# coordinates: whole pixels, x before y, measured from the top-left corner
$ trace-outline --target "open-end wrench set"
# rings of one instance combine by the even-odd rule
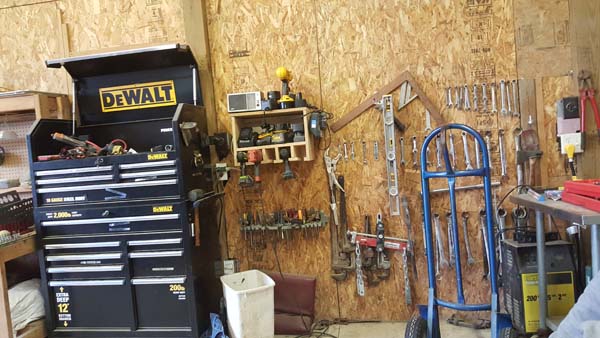
[[[494,114],[500,112],[501,116],[507,117],[512,116],[516,117],[520,116],[519,105],[519,97],[518,80],[503,80],[496,82],[483,82],[479,84],[475,83],[471,85],[467,84],[448,86],[445,90],[445,100],[447,109],[454,109],[460,111],[470,112],[489,113]]]

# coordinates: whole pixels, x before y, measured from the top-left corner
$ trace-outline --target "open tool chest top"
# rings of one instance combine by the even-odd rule
[[[73,76],[73,86],[79,113],[79,122],[73,134],[71,121],[61,120],[40,120],[35,123],[28,137],[30,152],[30,165],[34,186],[34,201],[36,206],[163,197],[185,197],[184,187],[211,189],[209,173],[203,173],[203,163],[210,158],[209,146],[203,143],[203,135],[207,135],[206,115],[203,108],[198,106],[202,101],[196,77],[196,64],[189,48],[185,45],[173,44],[162,46],[48,61],[48,67],[63,67]],[[50,136],[57,132],[66,135],[86,136],[89,140],[100,147],[114,140],[124,140],[128,148],[136,151],[121,155],[40,161],[40,157],[60,153],[65,145]],[[193,125],[194,131],[184,135],[180,126],[185,123]]]

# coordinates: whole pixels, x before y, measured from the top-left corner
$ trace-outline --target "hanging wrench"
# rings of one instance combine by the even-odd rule
[[[483,113],[487,113],[488,109],[488,102],[487,89],[487,85],[486,83],[482,83],[482,111]]]
[[[446,215],[447,229],[448,239],[449,261],[450,268],[452,268],[455,264],[455,260],[454,247],[455,243],[453,241],[453,233],[452,216],[452,212],[447,212]]]
[[[405,155],[404,142],[404,138],[402,137],[400,137],[400,152],[401,158],[400,162],[401,166],[405,166]]]
[[[518,94],[518,81],[516,80],[512,80],[511,82],[513,101],[513,116],[517,117],[520,116],[519,110],[518,105],[519,107],[519,102],[517,92]]]
[[[465,158],[466,170],[472,170],[473,168],[470,159],[467,134],[465,131],[462,131],[461,135],[462,137],[464,154]]]
[[[477,112],[479,111],[478,100],[478,89],[477,84],[473,84],[473,111]]]
[[[523,130],[519,127],[518,127],[513,130],[513,134],[516,153],[517,154],[521,151],[520,138],[522,131]],[[518,161],[518,156],[515,156],[516,160],[517,181],[517,185],[523,185],[523,174],[524,176],[522,164]]]
[[[451,162],[452,168],[456,168],[456,157],[454,141],[453,133],[449,130],[448,129],[449,137],[449,154],[451,158]]]
[[[455,89],[455,98],[454,107],[459,110],[462,110],[461,99],[461,90],[459,86],[456,86]]]
[[[488,154],[489,164],[490,172],[493,168],[492,164],[491,147],[491,131],[486,131],[485,136],[485,141]]]
[[[491,93],[492,107],[491,111],[494,115],[495,114],[499,111],[497,110],[496,91],[496,84],[494,81],[490,86]]]
[[[480,221],[481,229],[483,237],[483,245],[485,258],[484,261],[484,274],[483,278],[489,280],[489,276],[490,272],[489,269],[490,265],[489,248],[489,241],[487,232],[486,217],[486,213],[484,209],[480,209]]]
[[[462,212],[462,225],[464,238],[467,254],[467,264],[472,266],[475,262],[474,258],[473,258],[472,254],[468,237],[468,223],[469,213],[467,212]]]
[[[436,153],[437,169],[442,169],[441,160],[441,138],[439,134],[436,137]]]
[[[439,253],[439,261],[441,265],[441,267],[445,267],[443,266],[449,267],[449,263],[445,256],[445,253],[442,240],[441,233],[441,229],[440,218],[439,214],[434,214],[434,220],[435,234],[437,245],[437,249]]]
[[[431,123],[431,116],[429,111],[427,110],[425,110],[425,130],[424,128],[425,134],[429,134],[432,130]]]
[[[508,177],[507,173],[507,169],[506,156],[504,148],[504,131],[503,129],[499,129],[498,134],[498,139],[499,145],[498,143],[499,148],[501,164],[501,175],[504,179]]]
[[[355,159],[355,148],[354,141],[352,141],[351,144],[351,160],[354,161]]]
[[[463,88],[464,107],[464,110],[469,111],[471,110],[470,97],[469,88],[467,84],[465,84]]]
[[[363,165],[367,165],[368,164],[367,159],[367,145],[366,141],[363,140],[362,143],[363,161]]]
[[[508,115],[512,115],[513,114],[511,96],[510,85],[511,83],[509,79],[506,84],[506,95],[507,99]]]
[[[447,106],[448,108],[452,108],[453,104],[452,99],[451,87],[448,87],[446,90],[446,100]]]
[[[506,102],[507,97],[506,96],[506,85],[505,80],[501,80],[500,83],[501,104],[501,114],[505,116],[509,113],[508,112],[506,106],[507,103]]]
[[[416,136],[413,136],[412,139],[412,155],[413,165],[413,169],[418,169],[417,160],[417,151],[418,153],[417,147],[417,143]]]
[[[349,158],[348,156],[347,145],[345,141],[343,144],[344,157],[344,161],[347,162]]]
[[[429,161],[430,155],[430,151],[429,146],[426,150],[426,165],[429,166],[433,164],[431,163],[433,162]],[[424,136],[424,140],[425,140],[427,136]]]
[[[481,168],[480,155],[479,143],[478,142],[475,138],[474,140],[475,148],[475,153],[476,165],[477,169],[479,169]]]
[[[379,158],[379,150],[378,141],[374,141],[374,160],[378,160]]]

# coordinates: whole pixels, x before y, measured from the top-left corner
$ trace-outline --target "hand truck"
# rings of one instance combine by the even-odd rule
[[[470,127],[460,124],[449,124],[437,128],[426,137],[421,150],[421,173],[422,199],[424,216],[428,280],[429,284],[427,305],[418,305],[418,310],[411,318],[406,328],[405,338],[440,338],[439,315],[437,307],[441,306],[458,311],[491,311],[491,338],[514,337],[509,315],[498,313],[499,308],[496,261],[495,256],[496,250],[494,240],[489,241],[488,249],[491,291],[491,300],[489,304],[466,304],[464,296],[461,265],[458,227],[456,206],[455,183],[457,177],[481,176],[483,181],[485,200],[485,210],[487,215],[493,215],[489,156],[486,145],[481,135]],[[448,180],[454,246],[456,283],[457,287],[457,301],[453,302],[440,299],[437,295],[435,269],[433,236],[430,198],[429,179],[444,178]],[[446,143],[447,131],[454,129],[464,131],[475,139],[481,151],[477,156],[482,155],[482,164],[480,168],[461,171],[455,171],[452,167]],[[441,149],[445,166],[445,171],[427,171],[427,148],[431,141],[436,139],[437,135],[441,135]],[[487,238],[493,238],[493,217],[487,216],[486,223]]]

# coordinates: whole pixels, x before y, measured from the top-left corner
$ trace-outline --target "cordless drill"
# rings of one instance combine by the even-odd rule
[[[254,163],[254,182],[257,183],[261,183],[260,170],[260,164],[263,158],[262,153],[260,150],[252,150],[248,151],[248,161]]]
[[[251,177],[246,174],[246,164],[248,161],[248,154],[245,152],[238,152],[237,155],[237,159],[240,164],[241,174],[240,172],[239,185],[242,186],[249,186],[253,184],[253,181]]]
[[[280,148],[279,151],[280,158],[284,161],[285,169],[282,175],[284,179],[289,180],[287,179],[292,179],[296,178],[290,167],[289,160],[291,156],[290,149],[288,148]]]

